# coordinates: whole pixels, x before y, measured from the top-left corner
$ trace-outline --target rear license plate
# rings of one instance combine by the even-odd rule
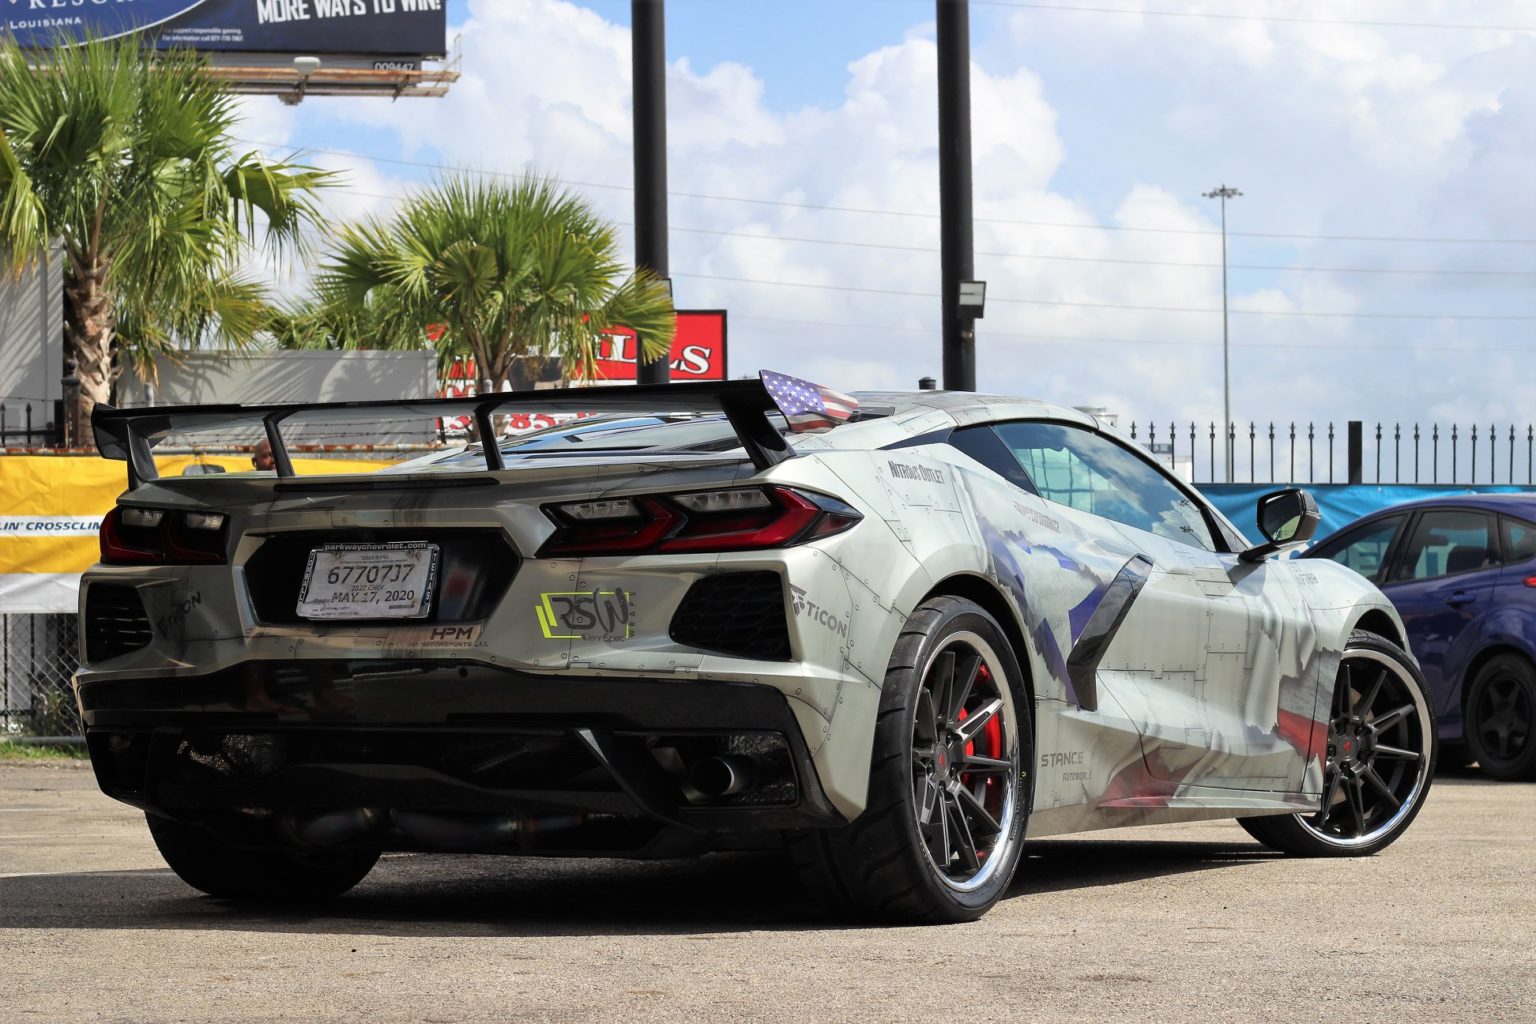
[[[309,619],[422,619],[429,613],[437,577],[439,546],[424,541],[371,544],[334,544],[312,549],[301,586],[296,614]]]

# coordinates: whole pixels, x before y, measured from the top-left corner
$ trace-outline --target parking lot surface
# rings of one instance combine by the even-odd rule
[[[311,911],[236,907],[197,895],[163,867],[137,812],[101,797],[84,765],[0,763],[0,1004],[8,1021],[364,1021],[369,1023],[470,1021],[1112,1021],[1536,1021],[1536,785],[1484,783],[1473,771],[1441,775],[1418,821],[1397,845],[1375,858],[1303,862],[1270,854],[1230,822],[1124,830],[1033,842],[1009,897],[978,924],[929,928],[848,928],[831,923],[806,901],[778,857],[724,854],[696,862],[535,861],[484,857],[387,856],[361,886],[338,901]]]

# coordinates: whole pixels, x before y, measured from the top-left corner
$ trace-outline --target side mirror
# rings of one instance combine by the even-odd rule
[[[1257,525],[1266,542],[1241,553],[1240,558],[1244,561],[1256,562],[1284,549],[1298,547],[1312,538],[1321,519],[1315,500],[1306,491],[1299,489],[1288,489],[1264,495],[1257,503]]]

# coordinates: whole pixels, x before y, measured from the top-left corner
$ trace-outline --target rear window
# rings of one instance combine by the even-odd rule
[[[1536,558],[1536,525],[1506,516],[1502,518],[1504,559],[1505,563],[1520,563]]]
[[[505,460],[584,456],[610,457],[617,453],[663,455],[667,454],[724,452],[741,448],[741,444],[728,420],[722,415],[674,417],[593,417],[574,421],[502,441],[500,447]],[[449,468],[463,465],[484,466],[484,458],[480,444],[472,444],[463,449],[435,458],[428,468]],[[784,433],[786,428],[781,417],[771,415],[769,419]]]

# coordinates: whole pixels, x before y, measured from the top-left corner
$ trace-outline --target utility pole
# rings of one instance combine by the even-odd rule
[[[635,245],[637,269],[648,269],[664,280],[669,279],[665,75],[665,17],[663,0],[631,0],[633,96]],[[664,384],[670,381],[669,352],[652,361],[642,361],[637,349],[637,384]]]
[[[938,80],[939,164],[941,219],[941,302],[943,387],[947,390],[974,391],[976,387],[975,358],[975,312],[962,307],[961,282],[970,282],[974,275],[971,140],[970,66],[968,0],[936,0]]]
[[[1225,451],[1226,481],[1230,484],[1234,479],[1234,458],[1232,434],[1232,421],[1230,403],[1230,370],[1228,298],[1226,203],[1228,199],[1239,197],[1244,193],[1224,184],[1202,195],[1206,198],[1219,198],[1221,208],[1223,331],[1223,387],[1224,419],[1222,429],[1223,444]]]

